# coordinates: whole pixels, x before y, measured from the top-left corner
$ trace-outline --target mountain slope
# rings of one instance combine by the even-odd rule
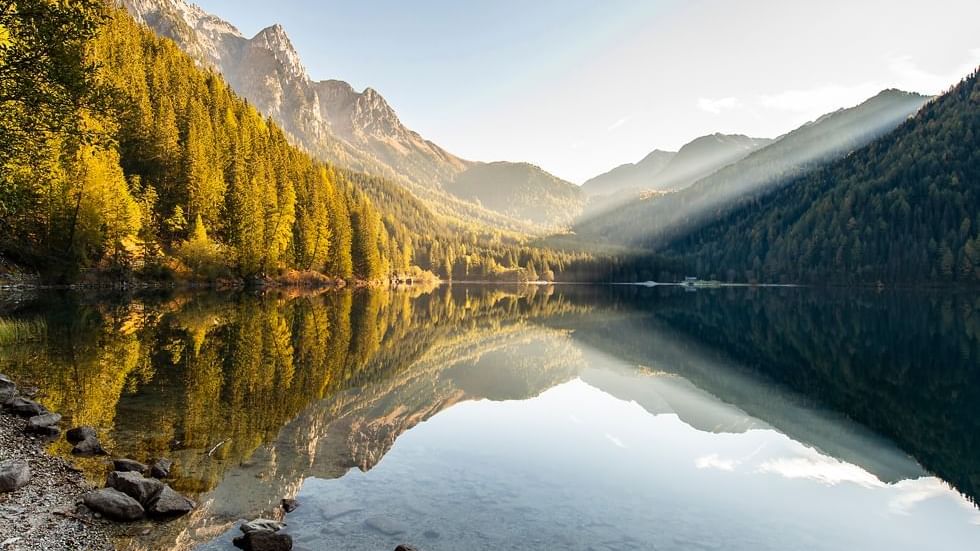
[[[664,168],[645,189],[654,190],[677,190],[689,186],[701,178],[745,157],[752,152],[768,144],[773,140],[762,138],[753,138],[742,135],[728,135],[717,133],[698,138],[683,146],[670,160]]]
[[[237,92],[245,97],[263,113],[271,117],[306,148],[319,157],[345,167],[389,177],[401,176],[421,185],[435,187],[465,169],[469,163],[447,152],[404,126],[382,96],[370,88],[358,93],[346,82],[332,80],[316,82],[311,79],[282,26],[274,25],[264,29],[251,38],[246,38],[231,24],[181,0],[122,0],[123,5],[137,20],[146,24],[159,34],[172,39],[183,49],[203,64],[219,71]]]
[[[950,91],[927,105],[899,128],[846,157],[795,180],[773,193],[760,192],[747,197],[740,208],[717,217],[700,229],[673,240],[665,252],[683,256],[698,267],[700,273],[745,280],[857,283],[885,282],[892,283],[951,282],[976,283],[980,278],[980,90],[975,72]]]
[[[703,218],[740,200],[748,194],[782,184],[793,178],[846,154],[895,128],[921,107],[929,97],[895,90],[886,90],[857,106],[827,114],[779,138],[769,145],[721,169],[679,192],[645,198],[579,222],[575,230],[591,239],[607,240],[655,249],[664,242],[697,226]]]
[[[447,186],[448,191],[461,198],[479,202],[485,207],[520,220],[526,220],[537,225],[560,227],[568,224],[582,211],[583,197],[580,188],[549,173],[536,166],[526,163],[495,162],[477,164],[457,176],[454,182]]]
[[[590,196],[607,194],[634,189],[643,189],[652,182],[657,175],[664,169],[676,153],[657,149],[653,151],[637,163],[629,163],[621,165],[607,172],[592,178],[583,183],[581,187],[584,193]]]

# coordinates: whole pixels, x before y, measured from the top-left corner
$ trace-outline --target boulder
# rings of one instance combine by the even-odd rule
[[[131,459],[125,458],[118,458],[113,460],[113,470],[120,472],[133,472],[144,473],[147,469],[147,465]]]
[[[28,463],[21,459],[7,459],[0,462],[0,492],[12,492],[28,484],[31,477],[31,472]]]
[[[61,432],[57,425],[61,422],[62,416],[56,413],[43,413],[45,414],[36,415],[29,418],[26,426],[25,431],[30,433],[47,435],[52,436],[56,436]]]
[[[154,461],[150,467],[150,475],[160,479],[169,478],[173,463],[170,459],[164,458],[159,458]]]
[[[87,437],[79,442],[72,448],[71,453],[77,455],[87,456],[100,455],[107,455],[106,451],[102,446],[98,439],[94,437]]]
[[[141,505],[146,506],[155,498],[160,494],[164,487],[163,483],[156,479],[152,478],[148,478],[137,472],[126,472],[114,471],[109,473],[106,482],[106,486],[117,490],[137,500]]]
[[[233,543],[236,547],[245,551],[290,551],[293,545],[292,538],[287,534],[275,532],[261,531],[263,532],[252,532],[239,537],[234,538]]]
[[[0,402],[5,402],[17,395],[17,387],[10,378],[0,373]]]
[[[159,517],[172,517],[181,516],[190,512],[195,507],[195,503],[191,500],[175,491],[168,485],[164,485],[162,489],[155,497],[150,500],[146,510],[150,516]]]
[[[300,504],[296,499],[289,498],[285,498],[281,500],[281,505],[283,509],[286,513],[290,513],[297,509]]]
[[[41,404],[31,400],[20,396],[16,396],[8,400],[4,404],[5,407],[14,414],[23,417],[27,417],[38,416],[48,412]]]
[[[83,503],[90,509],[99,513],[108,518],[124,521],[132,521],[144,517],[144,510],[141,504],[133,498],[113,488],[103,488],[91,491],[83,495]]]
[[[68,430],[66,434],[66,438],[70,444],[77,444],[88,438],[97,438],[97,432],[93,427],[87,426],[80,426]]]

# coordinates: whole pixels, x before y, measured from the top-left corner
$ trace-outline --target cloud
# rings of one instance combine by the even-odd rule
[[[980,47],[968,51],[967,60],[948,73],[942,74],[929,71],[918,66],[911,55],[907,55],[894,57],[888,60],[888,68],[897,78],[898,86],[904,89],[933,94],[938,94],[945,91],[975,69],[980,62]]]
[[[870,488],[885,486],[879,479],[867,471],[855,465],[843,462],[834,458],[812,453],[810,457],[777,458],[761,463],[755,471],[759,473],[774,473],[789,479],[808,479],[832,486],[846,481]]]
[[[607,127],[607,132],[611,132],[621,127],[629,121],[631,117],[630,116],[626,116],[614,122],[614,123]]]
[[[621,439],[606,432],[604,435],[606,439],[607,439],[613,444],[618,447],[623,448],[628,447],[623,443]]]
[[[698,107],[702,110],[716,115],[721,113],[726,110],[730,110],[740,108],[741,104],[737,98],[733,97],[726,97],[717,99],[703,98],[698,98]]]
[[[758,104],[763,107],[783,111],[806,113],[824,113],[847,107],[857,105],[882,90],[883,86],[879,83],[872,81],[849,86],[830,84],[823,85],[808,89],[792,89],[773,94],[765,94],[758,97]]]
[[[700,457],[695,460],[695,466],[699,469],[715,469],[723,471],[734,471],[736,466],[739,462],[732,459],[721,459],[716,453]]]
[[[948,73],[937,73],[919,67],[911,56],[905,55],[888,58],[885,62],[892,76],[884,81],[875,80],[847,85],[829,83],[803,89],[790,89],[771,94],[759,95],[755,103],[762,107],[775,110],[800,113],[810,116],[816,116],[861,103],[886,88],[898,88],[903,90],[931,94],[940,94],[975,69],[980,62],[980,47],[968,51],[966,56],[967,60]]]

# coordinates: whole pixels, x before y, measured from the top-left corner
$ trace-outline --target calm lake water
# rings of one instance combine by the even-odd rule
[[[409,542],[424,551],[471,549],[863,549],[980,549],[980,298],[970,293],[748,288],[702,289],[567,286],[519,288],[445,286],[434,290],[331,292],[315,295],[192,294],[121,299],[51,293],[20,303],[0,301],[0,371],[39,386],[44,404],[78,424],[96,425],[114,454],[142,460],[165,455],[177,461],[175,488],[196,497],[200,507],[188,517],[164,524],[136,524],[119,545],[135,549],[230,549],[238,519],[275,515],[281,498],[296,497],[302,505],[286,519],[297,549],[385,550]],[[100,460],[82,460],[92,480],[102,480],[107,467]],[[52,451],[68,453],[61,441]]]

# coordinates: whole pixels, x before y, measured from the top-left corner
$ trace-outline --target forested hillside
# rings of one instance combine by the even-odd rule
[[[44,17],[5,21],[13,48],[6,52],[5,89],[36,69],[28,62],[41,55],[52,75],[73,74],[77,80],[66,85],[55,80],[47,86],[67,96],[54,106],[44,87],[4,101],[4,130],[21,132],[10,142],[22,145],[19,149],[5,148],[3,253],[31,266],[62,273],[89,267],[179,271],[189,269],[200,274],[250,276],[292,268],[323,271],[335,276],[374,279],[408,263],[387,241],[376,207],[347,181],[289,144],[281,131],[233,93],[217,74],[202,71],[170,41],[159,39],[133,22],[125,13],[96,1],[62,4],[39,1],[16,3],[22,13],[40,9]],[[52,124],[42,132],[33,131],[32,108],[37,103],[50,105]],[[41,20],[67,35],[65,42],[35,24]],[[11,56],[23,52],[24,65],[11,65]]]
[[[536,166],[526,163],[494,162],[476,164],[458,175],[452,183],[447,185],[447,190],[461,198],[477,202],[487,208],[519,220],[525,220],[533,224],[554,228],[566,226],[581,212],[584,199],[579,187],[554,176]]]
[[[586,214],[576,225],[576,231],[586,239],[630,244],[650,250],[659,250],[665,243],[696,228],[707,219],[725,209],[737,208],[740,203],[756,194],[785,184],[798,176],[839,158],[897,127],[928,100],[928,96],[887,89],[857,106],[827,114],[782,136],[769,145],[753,152],[738,161],[723,167],[686,188],[673,193],[652,194],[605,211],[598,206]]]
[[[689,263],[701,276],[746,281],[782,281],[828,283],[974,283],[980,281],[980,90],[976,71],[949,92],[924,106],[914,117],[895,130],[838,161],[802,176],[774,193],[758,192],[749,196],[739,209],[720,215],[705,226],[674,240],[665,251]]]
[[[289,270],[311,270],[342,278],[378,279],[425,269],[447,278],[523,280],[595,273],[602,261],[584,253],[566,253],[527,246],[522,235],[441,217],[410,193],[384,179],[339,169],[318,161],[291,145],[282,130],[234,93],[218,74],[201,68],[172,42],[155,36],[121,10],[108,8],[99,0],[62,5],[37,0],[17,2],[6,11],[2,22],[6,44],[0,68],[3,108],[0,120],[1,155],[5,168],[0,189],[0,256],[55,280],[70,281],[89,271],[160,277],[202,278],[271,276]]]

